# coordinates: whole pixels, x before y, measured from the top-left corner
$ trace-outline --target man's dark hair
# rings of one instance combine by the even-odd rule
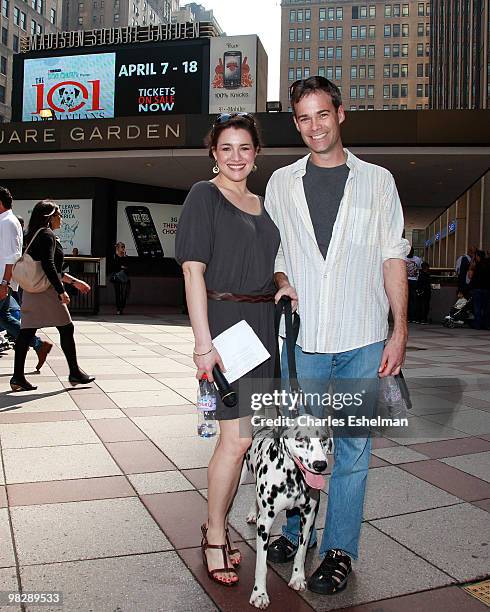
[[[4,208],[9,209],[11,209],[13,200],[12,196],[9,190],[6,188],[0,186],[0,201],[4,207]]]
[[[302,79],[295,82],[290,86],[290,97],[292,110],[295,112],[295,106],[303,97],[319,91],[322,91],[330,95],[334,106],[337,111],[342,104],[341,92],[338,87],[331,81],[321,76],[312,76],[306,79]]]

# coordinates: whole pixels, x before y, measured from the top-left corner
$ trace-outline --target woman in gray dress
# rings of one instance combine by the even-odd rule
[[[209,156],[216,161],[213,171],[217,176],[211,181],[202,181],[194,185],[188,195],[179,221],[176,239],[176,257],[183,269],[189,314],[195,338],[194,359],[199,380],[204,373],[213,381],[212,368],[217,365],[224,370],[221,358],[212,343],[212,338],[243,319],[251,326],[271,355],[269,359],[246,375],[248,379],[256,380],[273,379],[276,353],[276,341],[274,327],[274,263],[280,242],[279,233],[264,207],[262,199],[247,189],[247,178],[255,168],[255,159],[261,148],[255,118],[245,113],[233,113],[219,116],[208,135]],[[237,488],[244,455],[251,443],[250,404],[243,396],[237,407],[227,408],[218,397],[217,416],[220,423],[220,436],[208,467],[208,522],[203,527],[203,558],[209,577],[219,583],[230,587],[238,582],[237,568],[241,559],[239,550],[231,547],[227,526],[227,517]]]
[[[24,289],[21,310],[21,329],[15,347],[14,374],[10,381],[12,391],[28,391],[38,388],[26,380],[24,370],[28,347],[38,328],[47,327],[57,327],[60,335],[60,345],[69,365],[69,381],[73,384],[87,384],[95,379],[87,374],[78,366],[74,336],[74,327],[67,306],[70,302],[70,296],[66,293],[63,283],[73,285],[79,292],[86,293],[91,290],[88,284],[62,271],[64,259],[62,246],[53,231],[61,226],[62,216],[58,205],[54,201],[44,200],[37,203],[32,212],[25,241],[30,256],[36,261],[40,261],[43,270],[51,285],[42,293],[30,293]]]

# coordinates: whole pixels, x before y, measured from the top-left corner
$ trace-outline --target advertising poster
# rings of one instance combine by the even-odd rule
[[[140,48],[134,47],[118,50],[116,59],[115,116],[146,116],[166,114],[192,114],[207,113],[207,99],[203,100],[203,80],[207,83],[208,63],[204,59],[204,53],[208,51],[206,45],[189,42],[185,45],[169,45],[158,48]]]
[[[178,222],[183,206],[178,205],[151,203],[127,202],[119,201],[117,207],[117,241],[125,243],[128,256],[152,259],[175,258],[175,236]]]
[[[63,217],[61,228],[55,232],[58,236],[64,251],[65,255],[71,255],[74,246],[79,249],[79,254],[87,256],[91,254],[92,216],[92,199],[68,199],[66,200],[56,200]],[[37,202],[37,200],[15,200],[13,208],[14,214],[23,217],[26,229],[32,210]]]
[[[209,114],[228,112],[257,112],[257,35],[246,35],[230,37],[216,37],[210,39],[210,75]]]
[[[23,106],[22,121],[31,121],[40,120],[40,110],[49,108],[54,112],[56,119],[93,119],[114,117],[114,95],[115,53],[93,54],[38,58],[25,60],[24,67]]]

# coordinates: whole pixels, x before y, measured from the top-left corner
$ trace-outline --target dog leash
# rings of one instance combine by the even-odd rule
[[[296,312],[292,312],[291,300],[288,296],[283,296],[276,305],[275,314],[275,329],[276,337],[279,338],[279,330],[281,318],[284,314],[285,320],[285,339],[288,361],[288,367],[290,388],[293,393],[300,393],[301,389],[298,381],[296,365],[295,352],[296,341],[299,333],[300,321],[300,317]],[[276,377],[281,378],[279,357],[276,361]]]

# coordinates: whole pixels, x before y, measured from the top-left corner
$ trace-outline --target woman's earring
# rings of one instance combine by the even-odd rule
[[[212,171],[214,174],[218,174],[219,172],[220,171],[217,163],[216,162],[214,167],[213,167]]]
[[[258,168],[256,164],[254,164],[252,168],[252,172],[256,172]]]

